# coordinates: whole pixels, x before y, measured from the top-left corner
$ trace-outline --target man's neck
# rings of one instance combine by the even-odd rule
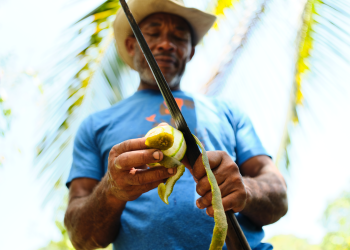
[[[157,90],[159,91],[158,85],[152,85],[145,82],[141,80],[140,84],[137,91],[149,89],[150,90]],[[173,87],[170,87],[170,88],[172,91],[176,90],[180,90],[180,86],[179,84]]]

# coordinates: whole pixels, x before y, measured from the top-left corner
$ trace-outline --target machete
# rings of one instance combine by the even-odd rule
[[[143,35],[130,10],[125,0],[120,0],[122,7],[138,43],[147,61],[162,95],[166,103],[171,115],[175,122],[176,128],[183,133],[187,146],[186,156],[192,168],[201,153],[191,132],[179,108],[165,79],[152,53],[147,44]],[[235,249],[251,250],[246,238],[234,214],[233,209],[225,212],[229,222],[229,231],[234,230],[235,236],[233,240],[230,240],[230,243],[226,241],[227,245],[233,244]],[[227,238],[231,238],[228,235]]]

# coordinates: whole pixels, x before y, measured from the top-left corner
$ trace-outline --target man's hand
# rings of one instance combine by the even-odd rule
[[[106,247],[116,238],[119,230],[120,218],[127,202],[136,199],[142,194],[152,189],[156,188],[159,184],[172,175],[167,171],[173,171],[174,169],[159,168],[147,169],[146,164],[158,162],[163,158],[162,152],[155,149],[148,149],[145,145],[145,138],[125,141],[113,147],[110,152],[108,162],[108,170],[106,174],[100,182],[96,180],[88,178],[77,178],[72,181],[70,185],[70,189],[69,202],[65,217],[65,223],[72,243],[76,249],[93,249]]]
[[[286,185],[283,177],[273,163],[270,157],[263,155],[254,156],[242,164],[239,168],[227,153],[222,151],[207,151],[209,163],[218,183],[221,192],[223,205],[225,211],[232,209],[235,212],[240,212],[246,216],[257,225],[261,226],[270,224],[277,221],[286,214],[288,207]],[[190,170],[197,184],[196,189],[197,193],[202,197],[197,200],[197,206],[201,209],[207,208],[207,214],[212,217],[215,215],[211,205],[212,199],[211,189],[200,155],[192,169],[190,168],[186,159],[184,163]]]
[[[108,160],[108,170],[107,174],[111,190],[114,196],[118,199],[124,201],[131,201],[136,199],[142,194],[155,188],[167,178],[168,178],[176,173],[176,169],[168,169],[161,167],[157,168],[147,169],[146,164],[159,162],[163,159],[163,154],[160,150],[154,149],[147,149],[145,142],[146,138],[142,138],[140,139],[134,139],[128,140],[116,145],[111,149]]]
[[[223,151],[207,151],[210,166],[215,176],[221,192],[223,205],[225,211],[232,209],[235,212],[239,212],[243,210],[246,204],[247,196],[247,192],[244,185],[243,180],[240,174],[238,167],[228,154]],[[212,217],[214,216],[214,211],[211,204],[212,200],[212,194],[211,189],[201,157],[199,157],[196,162],[191,172],[197,184],[196,189],[197,193],[202,197],[198,199],[196,203],[198,208],[202,209],[206,208],[207,214]]]

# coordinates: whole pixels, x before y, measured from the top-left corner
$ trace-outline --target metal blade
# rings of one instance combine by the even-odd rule
[[[150,67],[158,86],[170,112],[171,115],[175,122],[176,128],[183,133],[187,146],[186,156],[192,168],[201,153],[194,139],[180,110],[164,77],[150,49],[149,48],[139,27],[130,11],[130,10],[125,1],[126,0],[120,0],[122,6],[131,27],[133,32]]]

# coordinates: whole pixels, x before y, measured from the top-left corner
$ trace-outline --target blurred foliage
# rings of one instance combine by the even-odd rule
[[[310,70],[309,61],[314,42],[313,33],[315,28],[314,26],[318,24],[314,18],[318,15],[317,10],[320,6],[322,2],[318,0],[307,0],[304,8],[301,28],[298,36],[297,57],[296,61],[295,70],[294,83],[292,88],[291,93],[289,108],[284,130],[278,155],[276,162],[278,166],[281,164],[281,159],[284,159],[287,170],[290,164],[290,161],[288,153],[288,147],[291,142],[290,136],[291,132],[288,128],[291,122],[295,125],[299,123],[299,120],[297,112],[297,107],[302,105],[303,101],[302,87],[303,79]]]
[[[301,239],[293,235],[278,235],[280,236],[275,236],[268,240],[268,242],[272,244],[276,250],[321,250],[320,246],[316,245],[310,245],[307,240],[303,239]]]
[[[10,123],[11,113],[11,109],[6,107],[5,100],[7,99],[5,98],[6,92],[4,91],[0,93],[0,119],[2,120],[0,128],[0,136],[4,136],[5,135],[5,131],[8,130]]]
[[[314,27],[317,23],[314,17],[318,15],[317,10],[320,6],[322,2],[318,0],[308,0],[305,5],[303,16],[303,21],[301,29],[299,33],[299,42],[298,51],[295,70],[295,77],[294,90],[293,99],[294,97],[293,106],[293,112],[292,121],[298,124],[298,117],[296,109],[296,105],[301,105],[303,100],[302,87],[302,79],[305,74],[310,71],[309,60],[313,48],[313,44],[314,40],[312,34],[314,31]]]
[[[339,38],[337,34],[333,32],[329,32],[329,23],[334,30],[342,30],[338,23],[339,18],[348,19],[350,15],[350,9],[340,7],[343,6],[347,6],[346,1],[341,0],[335,1],[307,0],[303,11],[301,28],[298,35],[297,42],[297,52],[294,79],[294,83],[290,93],[290,103],[280,147],[278,151],[276,162],[278,166],[282,163],[281,160],[284,159],[287,170],[290,163],[288,152],[288,148],[291,143],[291,123],[295,125],[299,124],[299,119],[297,111],[298,107],[302,106],[304,98],[303,93],[303,85],[308,74],[316,70],[313,69],[311,63],[313,46],[317,42],[322,43],[326,40],[325,46],[329,49],[337,56],[342,57],[336,44]],[[319,30],[318,27],[321,27],[327,30],[327,35]],[[330,17],[327,12],[333,12]],[[317,72],[321,75],[322,75],[322,72]],[[345,33],[347,37],[350,35]],[[319,21],[323,18],[322,22]],[[324,15],[326,11],[327,15]]]
[[[330,203],[327,208],[324,215],[324,222],[325,226],[329,232],[325,236],[321,245],[323,250],[346,250],[350,249],[350,192],[344,192],[341,197]]]
[[[213,11],[213,14],[218,15],[225,15],[224,10],[228,8],[232,8],[233,7],[235,3],[239,2],[239,0],[217,0],[216,3],[215,7]]]
[[[313,42],[314,40],[312,35],[314,30],[314,26],[318,24],[315,20],[315,15],[317,15],[316,9],[322,2],[318,0],[307,0],[304,9],[302,17],[302,23],[301,28],[298,35],[297,42],[298,42],[297,49],[297,54],[294,77],[294,81],[290,95],[290,102],[286,120],[284,126],[284,130],[280,146],[277,156],[276,162],[277,166],[281,166],[281,160],[284,159],[286,168],[289,169],[290,161],[288,153],[288,148],[291,142],[291,132],[289,128],[291,122],[295,125],[299,123],[299,119],[297,113],[297,107],[301,105],[303,100],[302,87],[302,82],[304,75],[310,71],[309,60],[313,46]]]
[[[350,192],[344,192],[340,197],[336,199],[328,205],[324,213],[323,219],[325,228],[327,232],[323,239],[322,243],[318,245],[313,245],[309,244],[307,240],[298,238],[298,237],[291,235],[281,235],[275,236],[267,241],[274,245],[274,249],[281,250],[349,250],[350,248]]]
[[[66,178],[66,174],[69,169],[69,161],[71,152],[70,146],[72,145],[75,132],[82,120],[86,117],[86,113],[82,107],[91,92],[90,96],[97,95],[92,89],[92,84],[98,77],[100,89],[106,89],[99,96],[101,103],[104,99],[111,105],[117,102],[123,98],[122,87],[123,82],[120,79],[121,71],[125,69],[125,65],[119,58],[114,47],[113,39],[112,22],[111,18],[116,13],[120,6],[119,1],[113,0],[107,0],[74,24],[69,31],[73,33],[72,39],[62,45],[62,51],[58,50],[58,54],[63,54],[62,58],[45,78],[44,82],[52,88],[56,80],[64,78],[65,82],[58,82],[58,90],[52,93],[46,94],[48,100],[47,109],[44,110],[47,122],[42,128],[44,132],[41,135],[41,140],[37,147],[37,156],[35,165],[41,170],[42,175],[46,174],[59,166],[60,171],[54,171],[49,178],[48,185],[55,183],[54,186],[47,188],[51,191],[47,195],[49,198],[54,191],[53,187],[57,188],[61,187]],[[73,48],[73,53],[65,54],[64,53],[66,47]]]
[[[269,0],[263,0],[258,8],[256,8],[257,2],[255,1],[248,1],[245,10],[245,12],[237,27],[235,29],[229,42],[226,47],[222,49],[221,55],[215,65],[212,66],[213,69],[212,74],[207,83],[203,85],[203,92],[208,95],[215,95],[221,92],[227,83],[227,79],[234,65],[238,58],[240,53],[257,23],[260,19],[264,11]]]
[[[73,250],[75,249],[72,244],[70,240],[67,232],[63,224],[60,222],[56,220],[55,222],[57,227],[60,231],[62,235],[62,239],[59,241],[52,241],[45,247],[38,249],[41,250]]]
[[[350,15],[349,4],[344,0],[331,1],[311,0],[305,0],[300,27],[296,40],[296,50],[295,69],[292,88],[290,92],[290,102],[279,149],[277,155],[276,162],[278,166],[284,164],[288,170],[290,163],[288,152],[288,148],[291,143],[291,124],[295,125],[299,124],[299,119],[297,109],[303,105],[304,96],[303,93],[303,85],[309,73],[316,72],[321,75],[323,74],[311,66],[312,52],[315,42],[321,43],[331,50],[332,54],[341,58],[347,60],[339,51],[338,41],[342,32],[342,38],[349,38],[349,34],[341,27],[339,20],[348,20]],[[203,92],[209,95],[217,95],[222,91],[227,83],[227,78],[232,71],[243,47],[247,42],[257,23],[260,19],[266,8],[268,0],[262,0],[260,3],[261,8],[249,8],[249,3],[245,9],[246,13],[236,29],[240,32],[234,32],[232,38],[223,50],[219,59],[212,67],[214,69],[210,78],[203,86]],[[218,4],[217,11],[220,12],[219,6],[225,6],[224,2]],[[320,32],[320,26],[327,31]],[[330,28],[335,30],[331,32]],[[258,4],[257,0],[254,5]]]
[[[6,101],[8,97],[8,94],[5,87],[10,83],[5,82],[5,70],[7,63],[8,59],[7,57],[5,58],[0,58],[0,137],[4,136],[6,131],[9,129],[11,118],[11,108],[7,105]],[[0,167],[1,165],[1,158],[0,160]]]
[[[8,62],[10,57],[8,56],[0,58],[0,139],[5,136],[5,133],[9,130],[11,122],[12,117],[11,112],[12,114],[12,110],[9,105],[7,101],[8,99],[8,94],[7,89],[10,84],[8,79],[6,79],[5,70],[9,67]],[[5,155],[4,157],[3,152],[0,151],[0,167],[3,166],[5,159]]]

